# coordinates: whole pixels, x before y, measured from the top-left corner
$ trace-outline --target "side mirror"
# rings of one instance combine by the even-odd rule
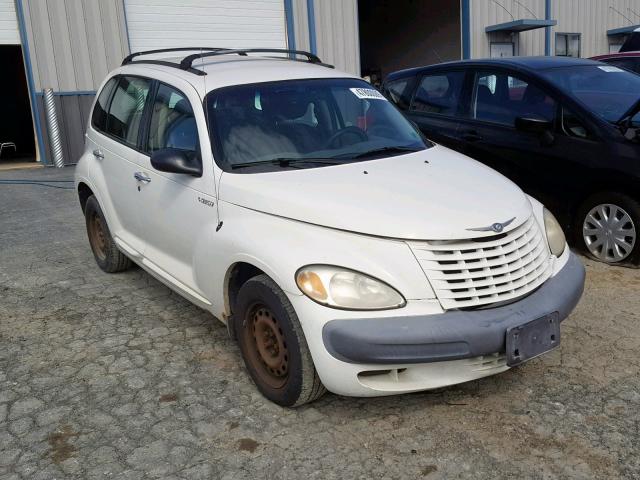
[[[541,133],[549,131],[552,129],[552,122],[540,116],[534,115],[527,115],[529,116],[517,117],[515,120],[515,128],[521,131],[535,133]]]
[[[166,148],[152,152],[151,159],[151,165],[157,170],[163,172],[192,175],[198,177],[202,176],[202,164],[198,153],[171,148]]]

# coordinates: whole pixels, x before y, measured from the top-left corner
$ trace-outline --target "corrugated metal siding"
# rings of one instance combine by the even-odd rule
[[[640,24],[640,0],[552,0],[553,15],[558,21],[558,25],[553,29],[552,42],[552,53],[555,53],[555,32],[572,33],[581,33],[581,57],[588,57],[609,53],[609,43],[617,43],[616,39],[607,37],[607,30],[636,24]]]
[[[358,12],[357,0],[315,0],[315,15],[317,46],[318,54],[323,61],[333,64],[339,69],[355,74],[360,75]]]
[[[295,40],[296,48],[300,50],[310,51],[309,28],[308,21],[307,0],[292,0]]]
[[[16,45],[21,43],[20,38],[14,0],[0,0],[0,45]]]
[[[78,91],[95,90],[109,71],[119,65],[128,52],[128,45],[122,0],[22,0],[23,4],[36,90],[40,92],[45,88],[52,88],[56,91]]]
[[[544,28],[520,33],[515,35],[513,41],[509,34],[487,34],[484,29],[489,26],[513,21],[519,19],[545,19],[545,0],[497,0],[471,0],[471,49],[473,58],[486,58],[490,56],[490,42],[514,41],[516,45],[516,54],[521,56],[530,55],[544,55],[545,48]],[[561,2],[566,0],[552,0],[556,2]]]
[[[51,88],[56,92],[79,92],[56,97],[57,112],[62,134],[65,163],[75,163],[83,149],[86,123],[93,98],[93,94],[109,71],[117,67],[128,53],[128,45],[122,0],[17,0],[22,1],[36,93],[38,97],[37,106],[42,126],[46,125],[41,92],[46,88]],[[52,158],[47,131],[43,134],[45,146],[44,157]]]
[[[177,2],[172,0],[124,0],[132,52],[159,48],[203,46],[234,48],[286,48],[286,39],[284,7],[284,0],[193,0]]]

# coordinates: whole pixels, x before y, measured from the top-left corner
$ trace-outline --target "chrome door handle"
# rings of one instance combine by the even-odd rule
[[[135,172],[134,174],[134,178],[138,181],[145,183],[149,183],[151,182],[151,178],[141,172]]]
[[[94,157],[98,158],[99,159],[104,159],[104,155],[102,151],[99,149],[94,149],[92,153],[93,153]]]

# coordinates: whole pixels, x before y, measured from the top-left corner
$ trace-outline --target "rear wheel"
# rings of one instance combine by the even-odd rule
[[[235,327],[241,352],[248,372],[262,394],[270,400],[282,406],[296,406],[313,401],[321,396],[325,391],[316,371],[301,327],[296,314],[285,293],[265,274],[251,278],[239,290],[235,319],[236,323]]]
[[[88,199],[85,206],[85,213],[86,225],[89,242],[97,264],[104,271],[108,273],[114,273],[126,270],[131,267],[131,262],[117,247],[111,235],[105,218],[96,198],[92,195]]]
[[[640,264],[640,240],[637,236],[640,232],[640,203],[627,195],[615,192],[605,192],[594,195],[585,201],[579,211],[575,230],[589,255],[596,260],[611,264]]]

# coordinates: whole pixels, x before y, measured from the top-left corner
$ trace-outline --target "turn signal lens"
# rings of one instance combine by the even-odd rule
[[[545,208],[544,211],[544,220],[547,239],[551,253],[557,257],[560,257],[566,248],[566,239],[562,229],[559,223],[550,211]]]
[[[296,276],[296,282],[301,291],[311,299],[324,305],[335,308],[353,310],[378,310],[398,308],[402,307],[407,303],[400,293],[385,283],[381,281],[364,274],[344,268],[325,265],[310,265],[299,270]]]
[[[328,296],[321,279],[315,272],[305,270],[299,272],[297,278],[297,283],[302,292],[313,299],[322,302],[327,300]]]

